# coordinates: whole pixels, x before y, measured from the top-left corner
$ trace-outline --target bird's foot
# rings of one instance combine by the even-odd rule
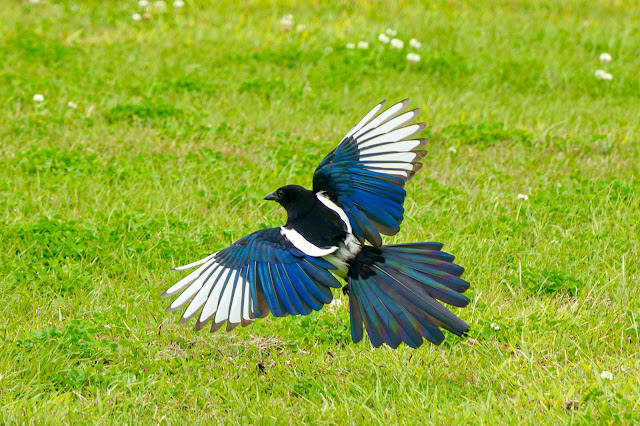
[[[343,286],[342,289],[343,294],[348,296],[349,294],[349,284],[347,284]]]

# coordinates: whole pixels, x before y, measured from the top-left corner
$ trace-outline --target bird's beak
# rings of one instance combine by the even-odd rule
[[[274,201],[277,200],[277,197],[275,192],[273,192],[268,194],[262,199],[266,200],[270,200]]]

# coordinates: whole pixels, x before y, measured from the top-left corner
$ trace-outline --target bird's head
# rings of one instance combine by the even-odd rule
[[[288,213],[289,219],[294,219],[299,215],[308,211],[315,205],[316,198],[313,192],[299,185],[286,185],[269,194],[264,197],[264,200],[269,200],[276,201],[286,209]]]

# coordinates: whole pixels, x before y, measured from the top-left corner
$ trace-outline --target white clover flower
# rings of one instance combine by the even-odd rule
[[[416,39],[415,38],[411,38],[409,42],[409,45],[414,48],[416,49],[420,49],[422,47],[422,43]]]
[[[135,14],[131,14],[133,15],[131,16],[133,20],[137,22],[137,21],[141,21],[142,17],[139,13],[133,13]]]
[[[385,44],[390,42],[390,38],[386,35],[384,33],[380,33],[382,34],[379,34],[378,39],[380,42],[385,43]]]
[[[306,30],[306,26],[302,24],[300,24],[296,26],[296,30],[299,32],[302,32]]]
[[[150,4],[148,0],[139,0],[138,2],[138,6],[141,8],[145,8],[149,6]]]
[[[288,14],[281,18],[279,22],[281,26],[283,31],[291,31],[295,22],[293,16],[294,15]]]
[[[366,41],[360,41],[357,43],[357,47],[360,49],[368,49],[369,47],[369,43]]]
[[[457,152],[456,148],[452,146],[448,148],[448,152],[452,154],[456,154]]]
[[[397,49],[402,49],[404,46],[404,42],[401,40],[396,38],[392,38],[390,42],[391,47]]]
[[[609,380],[613,379],[613,376],[611,372],[605,370],[603,371],[602,371],[600,376],[601,376],[602,379]]]
[[[34,102],[43,102],[44,100],[44,96],[41,94],[34,94],[33,99]]]
[[[602,80],[606,80],[607,81],[612,80],[612,74],[608,73],[605,72],[603,76],[602,75]]]
[[[604,79],[604,75],[608,74],[603,70],[599,69],[595,71],[594,76],[599,80],[600,80]]]
[[[500,330],[500,326],[495,323],[491,323],[490,326],[493,330],[497,331]]]
[[[602,64],[606,65],[610,63],[612,59],[612,57],[608,52],[607,54],[606,52],[599,55],[599,59]]]
[[[412,63],[416,63],[420,62],[421,58],[419,54],[415,53],[408,53],[406,59],[407,57],[408,62]]]
[[[173,3],[173,7],[177,9],[179,9],[184,7],[184,1],[182,0],[175,0]]]
[[[389,28],[384,32],[391,37],[395,37],[397,35],[397,31],[393,29]]]
[[[353,43],[347,43],[346,46],[347,49],[355,49],[355,44]]]
[[[524,194],[518,194],[517,197],[518,200],[522,200],[527,201],[528,199],[528,195]]]
[[[620,366],[620,370],[624,372],[626,371],[626,367],[623,365],[624,366]]]
[[[69,101],[67,104],[68,107],[72,109],[77,109],[77,107],[78,107],[76,103],[72,101]]]
[[[331,301],[329,305],[329,309],[334,310],[338,310],[341,306],[343,303],[341,299],[337,299],[337,298]]]
[[[166,2],[162,0],[157,0],[153,2],[153,6],[159,9],[165,9],[166,7]]]

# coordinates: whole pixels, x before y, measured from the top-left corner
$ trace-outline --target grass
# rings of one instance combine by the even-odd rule
[[[182,11],[152,9],[152,19],[133,22],[131,13],[142,12],[135,1],[51,1],[12,1],[0,8],[0,111],[0,303],[0,422],[5,423],[374,423],[495,424],[620,423],[640,420],[639,344],[640,126],[639,31],[640,7],[634,1],[458,1],[405,4],[343,2],[331,7],[293,3],[286,8],[261,0],[238,9],[233,2],[188,1]],[[253,230],[282,224],[285,212],[260,198],[286,182],[310,186],[313,168],[368,109],[384,97],[394,102],[409,96],[422,113],[431,140],[424,168],[408,186],[407,214],[401,233],[386,242],[440,240],[467,270],[472,304],[456,312],[472,326],[468,340],[449,335],[442,346],[372,350],[368,342],[350,343],[347,304],[305,317],[263,320],[231,334],[194,333],[191,326],[178,326],[178,314],[165,314],[159,294],[183,275],[169,269],[208,255]],[[392,26],[406,42],[411,36],[423,41],[420,64],[408,64],[404,56],[413,49],[394,51],[377,41],[377,35]],[[593,75],[601,52],[611,52],[613,81],[597,81]],[[307,30],[282,33],[278,21],[290,12]],[[346,50],[346,42],[370,41],[369,50]],[[31,101],[36,92],[45,95],[42,104]],[[601,371],[611,371],[613,379],[601,379]]]

